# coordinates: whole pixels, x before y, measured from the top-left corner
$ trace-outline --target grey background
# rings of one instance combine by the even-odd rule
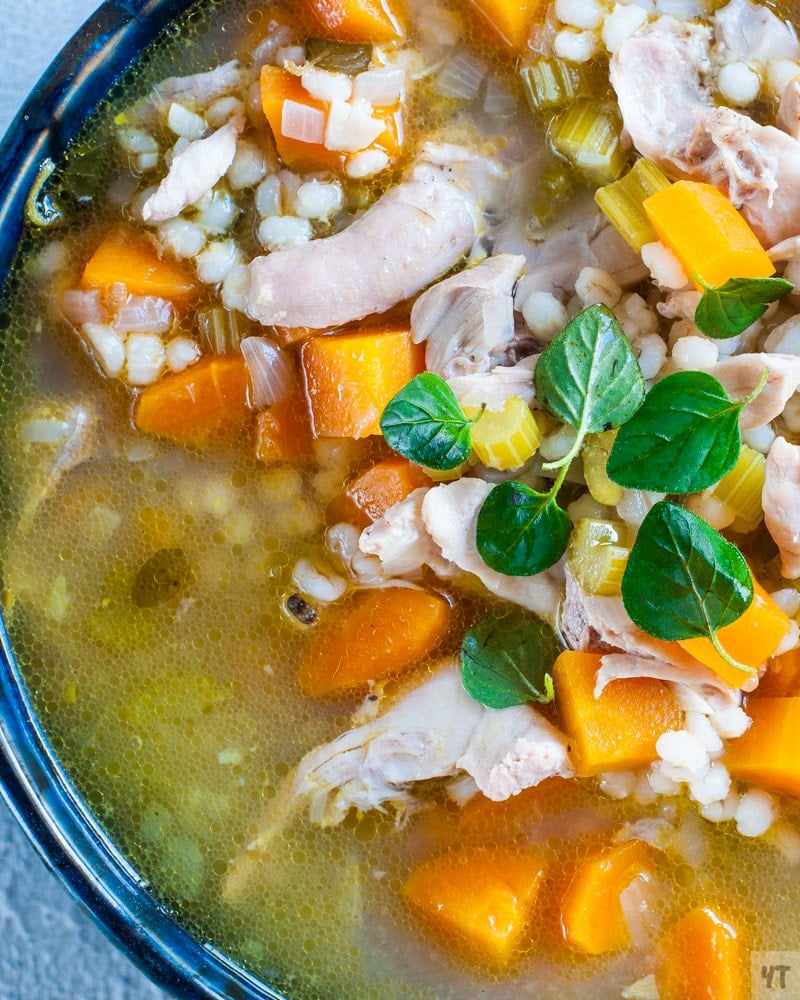
[[[0,801],[0,1000],[161,1000],[167,995],[155,988],[101,932],[48,871],[14,821],[4,804]],[[4,133],[22,101],[65,42],[99,4],[99,0],[0,0],[0,133]]]

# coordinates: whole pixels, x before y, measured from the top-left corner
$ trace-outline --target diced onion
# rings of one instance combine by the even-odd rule
[[[172,327],[174,320],[174,311],[172,303],[168,300],[153,296],[129,295],[125,302],[117,312],[112,325],[118,330],[128,333],[133,332],[141,332],[159,334],[168,332]]]
[[[105,309],[103,305],[100,291],[96,289],[87,290],[77,289],[68,289],[63,292],[61,298],[61,306],[62,312],[67,321],[78,326],[88,323],[102,323],[105,317]]]
[[[282,107],[281,132],[284,137],[312,144],[322,144],[325,134],[325,117],[324,112],[301,103],[289,100],[285,100]]]
[[[273,405],[287,396],[293,387],[294,379],[290,364],[282,349],[266,338],[253,336],[243,339],[240,346],[249,373],[251,386],[251,401],[254,409],[262,409]]]
[[[435,88],[440,95],[457,99],[471,100],[477,93],[486,74],[486,67],[465,50],[460,50],[454,57],[448,61],[436,79]]]
[[[399,67],[383,67],[376,69],[368,70],[357,75],[354,82],[353,96],[367,101],[374,107],[389,107],[399,102],[402,98],[405,85],[405,71]]]
[[[487,83],[484,101],[484,111],[489,114],[505,115],[514,113],[517,108],[517,99],[511,90],[491,75]]]

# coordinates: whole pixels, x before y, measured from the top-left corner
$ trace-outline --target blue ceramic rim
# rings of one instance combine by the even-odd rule
[[[156,984],[182,1000],[282,1000],[281,996],[235,965],[220,952],[190,936],[148,892],[145,884],[100,828],[58,762],[36,718],[3,624],[0,620],[0,792],[50,870],[107,934]],[[192,7],[193,0],[106,0],[50,65],[15,118],[0,145],[0,286],[6,280],[22,228],[26,200],[44,159],[57,163],[91,112],[137,56],[172,19]]]

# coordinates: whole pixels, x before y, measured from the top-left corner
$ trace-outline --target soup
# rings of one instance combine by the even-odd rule
[[[4,616],[20,667],[53,749],[94,814],[180,924],[292,998],[619,997],[744,997],[764,976],[792,981],[800,920],[797,737],[800,708],[800,506],[797,145],[800,135],[800,47],[786,13],[738,0],[713,10],[691,0],[640,5],[454,3],[257,5],[233,0],[197,5],[115,88],[58,168],[39,176],[15,267],[5,289],[3,556]]]

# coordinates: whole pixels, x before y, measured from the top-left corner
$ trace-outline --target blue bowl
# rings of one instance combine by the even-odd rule
[[[5,630],[0,621],[0,792],[46,863],[115,943],[157,984],[175,996],[189,1000],[281,1000],[280,995],[231,962],[212,946],[199,942],[180,928],[150,894],[138,875],[98,825],[60,765],[34,713]],[[176,17],[192,7],[192,0],[107,0],[56,58],[14,120],[0,146],[0,286],[7,277],[21,231],[26,200],[44,160],[58,161],[89,115],[141,51]]]

